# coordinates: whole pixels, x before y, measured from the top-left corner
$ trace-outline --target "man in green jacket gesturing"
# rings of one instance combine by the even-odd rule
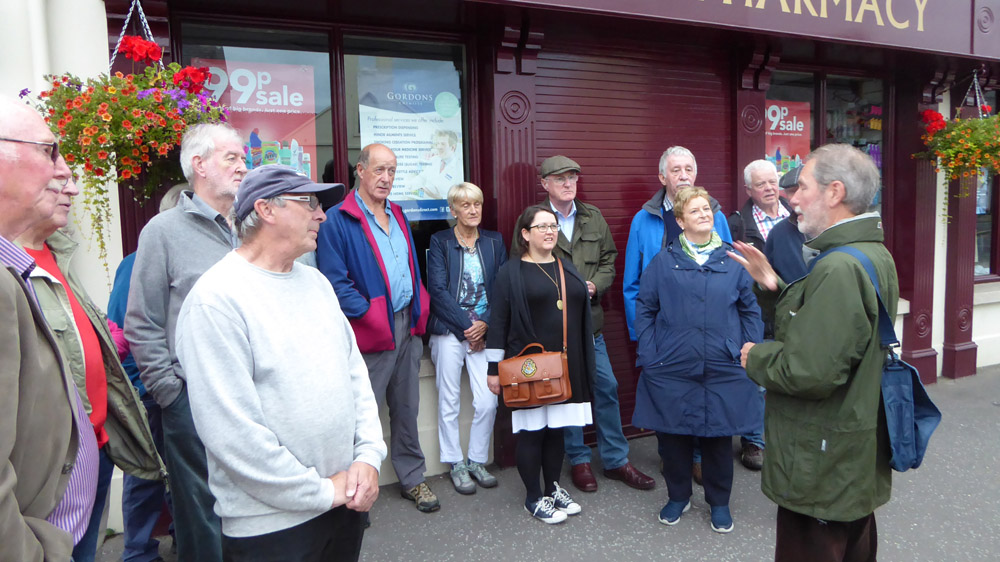
[[[746,244],[735,243],[742,256],[730,253],[749,270],[762,290],[761,307],[774,306],[775,341],[743,346],[742,360],[750,378],[767,389],[765,439],[769,446],[762,473],[762,491],[778,505],[775,560],[846,561],[875,561],[877,538],[874,510],[889,500],[891,489],[888,437],[884,416],[880,411],[880,380],[885,354],[881,348],[878,330],[878,301],[875,289],[861,263],[846,253],[837,252],[823,258],[806,278],[787,284],[776,275],[761,252]],[[831,248],[848,245],[862,251],[875,265],[884,305],[894,321],[899,294],[895,263],[883,243],[881,216],[866,212],[879,186],[879,171],[869,156],[848,145],[826,145],[809,155],[800,176],[800,187],[790,201],[798,217],[798,226],[807,238],[803,251],[812,253],[808,260]]]

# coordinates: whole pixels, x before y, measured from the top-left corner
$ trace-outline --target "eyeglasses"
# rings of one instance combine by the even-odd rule
[[[285,195],[276,197],[279,199],[293,201],[304,202],[308,204],[309,210],[315,210],[320,206],[320,201],[316,195]]]
[[[539,224],[537,225],[532,225],[527,228],[532,229],[536,229],[542,233],[553,233],[559,230],[559,224]]]
[[[0,141],[14,142],[17,143],[38,145],[48,147],[47,153],[54,165],[57,161],[59,156],[58,142],[47,142],[26,140],[0,137]]]
[[[558,184],[566,184],[573,183],[577,181],[579,176],[574,173],[570,174],[557,176],[548,176],[547,178],[548,180]]]

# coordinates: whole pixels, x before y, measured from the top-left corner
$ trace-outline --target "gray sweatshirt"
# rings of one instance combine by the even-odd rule
[[[130,285],[124,331],[139,370],[142,382],[161,407],[168,407],[183,389],[184,374],[178,362],[174,348],[176,319],[185,298],[200,276],[236,246],[236,241],[223,217],[192,192],[184,191],[177,206],[154,217],[141,231]]]
[[[187,376],[188,392],[195,427],[206,448],[211,489],[225,535],[237,537],[260,535],[296,526],[331,509],[335,497],[329,478],[359,460],[379,469],[387,451],[365,363],[330,283],[318,270],[295,262],[291,273],[272,272],[254,266],[233,251],[203,275],[185,300],[177,324],[177,352]]]

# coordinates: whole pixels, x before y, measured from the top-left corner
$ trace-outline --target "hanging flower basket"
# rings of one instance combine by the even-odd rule
[[[922,111],[920,116],[926,132],[921,137],[928,150],[913,155],[914,158],[921,158],[936,161],[938,172],[944,172],[948,180],[956,180],[975,176],[983,171],[997,173],[1000,169],[1000,116],[991,114],[993,108],[985,103],[979,79],[979,69],[972,72],[969,88],[962,100],[974,99],[977,118],[945,120],[941,113],[930,109]],[[955,109],[955,115],[961,115],[962,106]]]
[[[927,109],[920,114],[926,131],[921,137],[928,150],[914,155],[914,157],[937,161],[937,171],[943,171],[950,180],[973,176],[984,168],[996,172],[1000,171],[1000,115],[988,115],[992,110],[991,106],[983,104],[979,109],[984,116],[980,118],[962,119],[958,118],[948,121],[938,112]]]
[[[178,64],[161,65],[161,49],[155,42],[132,36],[122,36],[117,52],[145,68],[130,74],[117,73],[84,80],[71,74],[45,76],[52,87],[40,93],[36,104],[60,142],[60,152],[77,174],[82,209],[90,216],[102,259],[106,261],[106,236],[112,216],[107,181],[114,180],[126,183],[134,190],[136,199],[141,201],[149,197],[163,185],[183,181],[176,150],[187,127],[195,124],[227,121],[228,111],[203,89],[210,76],[207,68],[182,67]],[[31,92],[22,90],[22,98]]]

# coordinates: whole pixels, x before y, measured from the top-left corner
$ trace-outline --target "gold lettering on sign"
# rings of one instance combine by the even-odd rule
[[[865,11],[870,11],[874,13],[876,20],[876,24],[879,26],[885,26],[877,4],[877,0],[862,0],[862,3],[858,11],[854,21],[857,23],[863,23],[863,19]]]
[[[787,0],[779,0],[781,8],[784,13],[791,13],[792,11],[787,3]],[[759,0],[754,8],[761,9],[765,9],[766,4],[766,0]],[[751,0],[747,0],[747,6],[750,6]]]
[[[915,0],[918,12],[918,16],[917,31],[924,31],[923,22],[924,10],[927,4],[928,0]]]
[[[829,0],[836,6],[839,6],[843,1],[845,5],[845,21],[852,22],[852,0]],[[821,0],[820,17],[823,18],[827,18],[827,4],[828,0]]]
[[[905,29],[909,27],[909,21],[908,19],[902,22],[897,21],[894,16],[892,6],[893,0],[886,0],[886,15],[889,21],[892,26],[898,29]]]
[[[794,14],[801,14],[802,3],[806,8],[813,17],[817,17],[817,12],[812,4],[812,0],[796,0],[795,3]]]

